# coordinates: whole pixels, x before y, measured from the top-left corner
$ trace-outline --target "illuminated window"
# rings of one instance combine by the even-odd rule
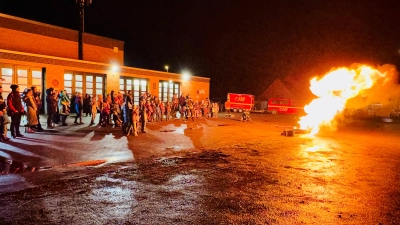
[[[166,102],[168,101],[172,101],[172,99],[175,94],[179,96],[180,90],[180,83],[169,81],[160,81],[159,84],[159,97],[162,101]]]
[[[11,68],[1,68],[1,78],[5,79],[3,82],[2,80],[3,97],[4,99],[7,98],[8,94],[11,92],[11,88],[10,87],[13,82],[12,81],[13,69]]]
[[[77,92],[81,92],[83,95],[88,94],[91,96],[101,94],[103,94],[104,88],[104,75],[92,74],[87,73],[71,72],[66,72],[64,75],[64,88],[70,96],[71,98]]]
[[[13,83],[19,85],[20,90],[21,94],[26,88],[30,88],[33,86],[37,86],[38,90],[42,90],[42,68],[23,67],[12,65],[0,65],[0,77],[5,80],[2,81],[3,93],[3,98],[7,98],[8,95],[11,91],[10,87]]]
[[[139,104],[139,100],[142,93],[147,93],[148,91],[148,80],[146,79],[135,78],[127,77],[123,77],[121,78],[120,79],[120,84],[119,82],[120,87],[120,89],[119,87],[121,93],[126,93],[130,90],[132,91],[133,99],[134,104],[138,105]]]

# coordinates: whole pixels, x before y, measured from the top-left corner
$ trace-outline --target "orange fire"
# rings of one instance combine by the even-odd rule
[[[318,97],[313,100],[307,105],[304,108],[307,115],[300,118],[299,123],[301,129],[309,130],[311,135],[318,133],[319,129],[324,126],[334,128],[336,116],[342,113],[346,106],[348,100],[356,97],[372,87],[377,82],[384,80],[387,74],[388,73],[366,65],[357,65],[352,68],[339,68],[332,71],[320,78],[314,77],[310,82],[310,91]]]

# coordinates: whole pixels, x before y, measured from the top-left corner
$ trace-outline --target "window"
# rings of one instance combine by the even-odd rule
[[[103,94],[104,92],[104,77],[102,76],[96,76],[96,80],[95,78],[96,81],[95,86],[96,84],[95,88],[96,86],[96,95]]]
[[[86,89],[85,94],[90,94],[88,95],[93,96],[94,93],[93,89],[94,85],[93,79],[93,75],[87,75],[86,78]]]
[[[73,74],[64,74],[64,90],[66,90],[68,94],[71,94],[72,92],[73,84],[72,86]]]
[[[75,75],[75,89],[74,94],[75,92],[79,92],[83,94],[84,94],[83,91],[83,75]]]
[[[167,101],[172,101],[172,99],[175,94],[178,95],[179,95],[180,91],[180,84],[176,82],[169,81],[160,81],[159,86],[159,97],[162,101],[166,102]]]
[[[66,72],[64,75],[64,88],[70,96],[75,95],[76,92],[81,92],[83,95],[88,94],[91,96],[101,94],[103,94],[104,88],[104,75],[91,74],[87,73],[73,72]]]
[[[121,93],[125,93],[125,79],[120,79],[119,86],[119,90]]]
[[[7,98],[8,95],[11,91],[10,85],[14,84],[20,85],[19,86],[21,94],[26,88],[30,88],[33,86],[37,86],[38,90],[42,91],[42,69],[40,68],[28,67],[24,67],[12,65],[0,65],[0,77],[5,80],[2,81],[3,93],[3,98]]]
[[[28,69],[18,69],[17,72],[17,82],[16,82],[19,86],[20,91],[23,92],[27,87],[28,89]]]
[[[119,86],[119,91],[124,94],[125,92],[125,94],[130,90],[132,91],[133,99],[134,104],[138,105],[140,97],[143,93],[147,93],[148,91],[148,80],[146,79],[135,78],[127,77],[124,77],[120,78]]]
[[[289,101],[287,100],[281,100],[280,103],[280,105],[284,105],[285,106],[289,105]]]
[[[5,99],[11,91],[10,87],[13,82],[12,81],[13,70],[10,68],[1,68],[1,78],[5,79],[4,80],[2,83],[3,91],[3,98]]]
[[[32,82],[31,82],[33,86],[40,86],[41,88],[42,82],[42,71],[40,70],[32,70]]]

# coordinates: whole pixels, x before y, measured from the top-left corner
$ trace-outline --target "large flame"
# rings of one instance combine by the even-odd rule
[[[304,109],[307,115],[300,118],[299,123],[301,129],[310,130],[311,135],[318,133],[319,129],[323,126],[333,127],[335,123],[335,117],[343,111],[348,100],[356,97],[362,94],[373,86],[377,82],[384,83],[388,71],[381,71],[366,65],[357,65],[352,68],[338,68],[328,73],[321,78],[315,77],[310,81],[310,90],[318,97],[310,102]]]

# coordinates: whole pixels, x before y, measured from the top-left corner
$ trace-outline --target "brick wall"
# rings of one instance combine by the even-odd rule
[[[24,52],[29,53],[53,56],[74,59],[78,59],[78,31],[55,26],[34,21],[24,19],[3,14],[0,13],[0,49]],[[84,47],[83,45],[84,55],[84,60],[110,64],[108,63],[114,62],[124,66],[124,42],[117,40],[86,33],[84,33],[83,37]],[[114,47],[118,48],[118,52],[114,52]]]
[[[78,59],[78,44],[77,42],[29,33],[8,29],[0,27],[0,49],[3,49],[30,53],[68,58],[74,59]],[[118,53],[114,52],[114,48],[84,44],[84,60],[96,62],[107,63],[114,62],[123,65],[123,51],[119,49]]]
[[[78,46],[76,42],[59,39],[40,35],[23,32],[4,28],[0,28],[0,48],[3,49],[23,52],[54,56],[68,58],[77,58]]]

